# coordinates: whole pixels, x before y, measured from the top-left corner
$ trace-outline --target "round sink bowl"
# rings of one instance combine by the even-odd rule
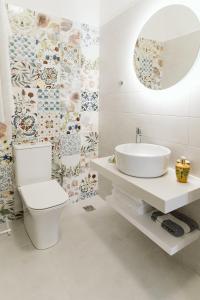
[[[171,153],[171,150],[165,147],[159,145],[140,143],[136,144],[135,142],[131,144],[125,144],[117,146],[115,149],[116,165],[119,170],[125,174],[135,177],[148,178],[152,178],[159,177],[165,174],[168,170]]]

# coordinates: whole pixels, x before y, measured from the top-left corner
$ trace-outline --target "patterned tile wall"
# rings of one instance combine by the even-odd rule
[[[146,87],[151,89],[158,90],[162,88],[161,84],[163,67],[163,61],[162,57],[163,51],[163,43],[153,40],[151,40],[143,38],[139,38],[137,41],[134,53],[134,62],[136,73],[137,76],[141,83],[143,83]]]
[[[12,33],[10,40],[10,60],[13,91],[14,113],[12,119],[13,141],[0,141],[0,204],[2,199],[6,199],[11,214],[14,206],[13,193],[14,189],[13,184],[12,155],[12,143],[33,143],[51,141],[53,148],[53,177],[57,178],[69,195],[69,201],[73,203],[95,195],[97,190],[97,174],[90,169],[90,160],[98,156],[98,112],[99,90],[99,31],[86,24],[77,23],[67,19],[59,19],[29,10],[9,5],[8,12]]]

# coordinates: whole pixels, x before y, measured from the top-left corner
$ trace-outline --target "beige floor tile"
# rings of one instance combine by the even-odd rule
[[[44,251],[35,250],[25,232],[22,222],[18,221],[14,224],[12,237],[0,236],[0,294],[3,300],[85,300],[195,300],[199,299],[200,276],[181,265],[173,258],[166,254],[124,219],[107,206],[105,202],[97,197],[96,199],[80,203],[75,206],[66,208],[61,221],[61,238],[58,244],[54,247]],[[93,204],[96,210],[92,212],[85,212],[81,206]]]

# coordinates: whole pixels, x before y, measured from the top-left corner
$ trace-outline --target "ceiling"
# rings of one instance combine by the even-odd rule
[[[139,0],[100,0],[101,12],[101,25],[103,25],[111,20],[115,17],[120,14],[131,6]]]

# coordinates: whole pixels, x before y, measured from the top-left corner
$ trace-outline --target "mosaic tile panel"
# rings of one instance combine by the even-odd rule
[[[98,121],[99,57],[98,53],[99,47],[99,33],[97,29],[86,24],[82,24],[66,19],[54,17],[26,9],[8,5],[8,11],[12,34],[9,47],[11,66],[11,77],[13,89],[13,102],[14,110],[12,118],[13,136],[12,143],[33,143],[50,141],[52,145],[52,177],[58,180],[68,194],[70,203],[74,203],[96,194],[97,184],[97,178],[90,168],[90,160],[98,156]],[[0,179],[1,188],[0,195],[0,201],[5,198],[10,214],[10,218],[21,217],[21,211],[17,217],[13,211],[14,202],[13,198],[14,192],[12,168],[12,145],[0,142],[0,171],[4,169],[6,173]],[[6,169],[2,165],[6,163]]]

